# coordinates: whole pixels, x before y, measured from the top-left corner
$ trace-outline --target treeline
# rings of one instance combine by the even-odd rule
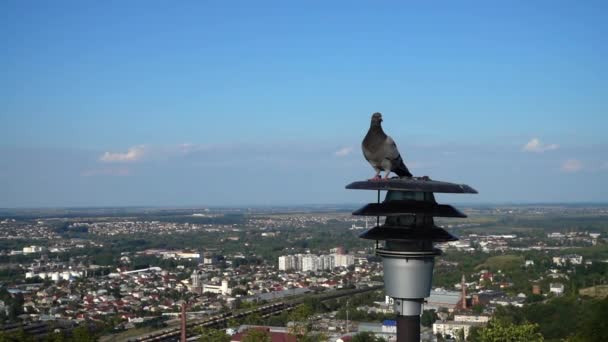
[[[538,217],[526,216],[504,216],[499,218],[496,223],[490,225],[500,226],[523,227],[537,228],[542,229],[547,232],[562,231],[578,231],[601,232],[608,232],[608,222],[605,217],[598,215],[589,216],[579,215],[548,215]]]
[[[452,263],[446,264],[438,263],[435,267],[434,271],[433,286],[451,288],[455,283],[460,283],[462,274],[469,275],[482,269],[488,270],[504,281],[514,283],[511,287],[503,290],[510,294],[517,294],[521,292],[531,296],[532,287],[529,279],[541,279],[538,284],[546,290],[551,282],[560,282],[564,284],[568,293],[577,294],[579,289],[603,283],[608,282],[608,263],[596,261],[608,259],[608,245],[600,245],[590,247],[568,250],[561,253],[575,253],[583,256],[585,260],[596,260],[591,264],[568,266],[573,268],[568,280],[555,280],[544,276],[549,270],[558,267],[552,262],[551,254],[535,251],[528,251],[514,255],[499,253],[464,252],[448,250],[442,258]],[[525,267],[522,260],[534,260],[534,265]],[[508,258],[518,256],[517,262],[504,263],[499,261],[509,261]],[[499,289],[498,284],[487,288]],[[502,271],[498,275],[498,270]]]
[[[8,322],[14,322],[18,321],[18,316],[23,313],[24,298],[22,294],[18,293],[12,296],[5,287],[0,287],[0,300],[5,304],[5,309],[0,312],[0,324],[4,324]]]
[[[608,341],[608,331],[605,327],[608,316],[608,298],[600,299],[587,299],[574,296],[564,296],[555,298],[546,302],[527,305],[521,308],[512,306],[506,307],[499,307],[495,313],[494,319],[508,324],[521,325],[527,323],[538,324],[539,331],[547,341],[559,341],[563,340],[574,341]]]

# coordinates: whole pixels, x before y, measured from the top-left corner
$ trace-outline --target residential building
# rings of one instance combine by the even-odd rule
[[[335,267],[347,267],[351,265],[354,265],[354,255],[350,254],[334,254],[335,263]]]
[[[564,292],[564,285],[561,283],[550,283],[550,285],[549,292],[554,294],[558,296],[563,294]]]
[[[483,323],[471,322],[462,322],[450,321],[442,322],[438,321],[433,324],[433,334],[435,335],[440,334],[444,336],[449,336],[455,338],[459,337],[460,331],[463,331],[465,339],[469,336],[471,328],[474,327],[483,325]]]

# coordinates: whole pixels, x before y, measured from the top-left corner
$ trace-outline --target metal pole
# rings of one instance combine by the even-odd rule
[[[379,205],[380,201],[380,190],[378,190],[377,193],[377,202]],[[377,216],[377,226],[380,226],[379,221],[380,223],[380,216]],[[380,241],[376,240],[376,249],[380,248],[379,247],[379,242]]]
[[[406,316],[399,315],[397,318],[397,342],[420,342],[420,315]]]
[[[377,202],[379,205],[380,201],[380,195],[381,191],[379,189],[377,192]],[[380,218],[380,216],[377,216],[377,226],[379,226]]]
[[[346,331],[348,335],[349,329],[349,299],[347,299],[346,304]]]
[[[181,337],[180,341],[182,342],[186,342],[186,304],[184,303],[182,303],[181,310]]]

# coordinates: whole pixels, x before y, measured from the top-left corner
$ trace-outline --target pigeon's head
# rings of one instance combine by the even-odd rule
[[[371,120],[371,125],[374,126],[380,126],[381,122],[383,121],[382,118],[382,114],[378,112],[377,112],[373,114]]]

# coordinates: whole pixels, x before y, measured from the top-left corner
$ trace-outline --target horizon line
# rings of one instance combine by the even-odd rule
[[[201,209],[239,209],[262,208],[291,208],[314,207],[320,207],[324,206],[331,207],[343,207],[360,206],[364,203],[359,202],[355,203],[344,202],[342,203],[312,203],[290,204],[245,204],[223,205],[125,205],[109,205],[89,206],[85,205],[79,206],[32,206],[0,207],[0,211],[23,210],[74,210],[97,209],[190,209],[194,210]],[[454,205],[463,206],[524,206],[547,205],[551,206],[562,205],[570,206],[579,205],[597,205],[608,206],[608,201],[573,201],[569,202],[559,201],[533,201],[529,202],[505,201],[487,202],[463,202],[457,203]]]

